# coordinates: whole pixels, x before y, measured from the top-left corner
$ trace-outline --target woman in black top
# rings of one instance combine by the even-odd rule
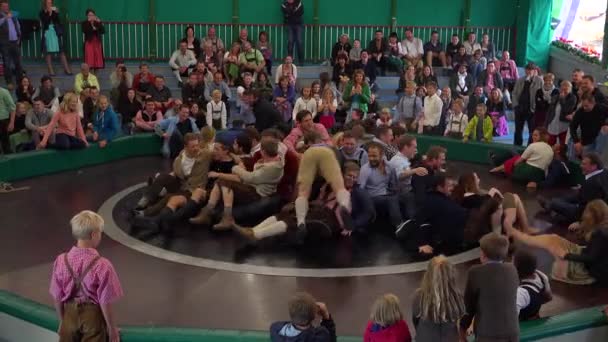
[[[142,110],[142,104],[138,101],[136,97],[136,93],[134,89],[128,89],[126,97],[120,98],[117,108],[117,113],[120,113],[122,117],[122,123],[123,127],[128,125],[132,123],[138,111]]]
[[[15,90],[17,101],[18,102],[26,102],[30,104],[33,104],[32,99],[33,101],[33,95],[35,91],[35,90],[31,84],[30,80],[28,77],[24,76],[21,80],[19,85]]]
[[[72,72],[68,63],[64,50],[64,29],[59,16],[58,10],[54,5],[52,0],[45,0],[41,10],[39,13],[39,18],[41,22],[42,37],[41,44],[42,53],[45,57],[49,75],[53,76],[55,75],[52,63],[52,54],[59,54],[64,70],[67,75],[72,75]]]
[[[434,75],[433,70],[430,66],[426,65],[425,65],[420,73],[417,77],[416,80],[416,84],[424,86],[430,82],[435,82],[433,83],[438,84],[437,77]]]
[[[348,82],[352,76],[352,71],[351,67],[347,61],[348,57],[344,54],[339,54],[336,63],[333,68],[333,73],[332,80],[335,84],[338,90],[343,91],[344,87]]]
[[[197,59],[197,61],[200,56],[201,52],[201,45],[200,40],[195,37],[194,27],[192,26],[187,26],[185,30],[185,36],[183,39],[187,44],[187,49],[193,51]]]

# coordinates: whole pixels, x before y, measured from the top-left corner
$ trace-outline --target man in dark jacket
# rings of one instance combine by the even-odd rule
[[[324,303],[316,302],[314,298],[308,293],[297,293],[289,302],[288,306],[291,321],[281,321],[273,323],[270,328],[271,341],[276,342],[303,342],[307,341],[324,342],[336,342],[335,324]],[[315,327],[312,324],[317,314],[322,318],[320,325]]]
[[[270,102],[264,98],[256,91],[246,90],[243,94],[243,99],[245,99],[252,109],[255,119],[255,128],[260,132],[269,128],[279,128],[284,125],[282,116]]]
[[[581,188],[577,194],[576,192],[560,197],[555,197],[549,200],[539,196],[539,203],[546,211],[553,211],[561,215],[569,222],[573,222],[579,220],[586,205],[591,201],[595,199],[602,199],[608,202],[608,171],[603,169],[603,164],[600,157],[595,153],[589,153],[584,156],[581,163],[581,167],[582,173],[586,176]]]
[[[294,43],[297,50],[298,62],[302,65],[304,57],[304,52],[301,38],[303,26],[302,18],[304,11],[304,7],[301,0],[286,0],[281,7],[284,17],[284,21],[287,25],[288,33],[288,55],[291,55],[295,60],[294,47]]]
[[[337,63],[337,59],[338,55],[343,55],[341,54],[348,56],[352,47],[349,41],[349,36],[346,34],[342,34],[339,38],[338,42],[336,42],[332,48],[331,57],[331,65],[333,66]]]

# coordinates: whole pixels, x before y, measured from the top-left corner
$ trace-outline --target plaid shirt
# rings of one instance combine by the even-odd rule
[[[79,302],[92,302],[96,304],[110,304],[123,296],[123,293],[120,282],[112,264],[106,258],[100,258],[90,271],[84,277],[80,293],[71,294],[75,291],[75,284],[64,261],[64,254],[60,254],[55,260],[50,287],[50,293],[55,300],[61,302],[66,302],[73,299]],[[83,248],[74,247],[67,253],[68,261],[76,276],[80,275],[83,271],[99,254],[94,248]]]

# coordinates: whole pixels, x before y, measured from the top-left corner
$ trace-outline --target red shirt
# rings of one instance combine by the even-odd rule
[[[376,331],[372,331],[374,327],[374,322],[369,321],[365,331],[364,338],[364,342],[411,342],[412,340],[409,330],[408,326],[404,320],[401,320],[396,323],[388,327],[382,328]]]
[[[123,293],[119,279],[110,261],[104,258],[100,258],[89,272],[85,276],[82,282],[81,292],[72,296],[75,285],[66,265],[65,266],[64,253],[57,257],[54,264],[50,288],[50,293],[55,301],[64,302],[74,299],[78,302],[92,302],[96,304],[109,304],[123,296]],[[90,248],[86,248],[72,247],[70,251],[67,253],[68,261],[76,276],[79,276],[84,270],[99,254],[96,249]]]

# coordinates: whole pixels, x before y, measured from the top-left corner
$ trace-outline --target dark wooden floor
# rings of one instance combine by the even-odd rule
[[[305,290],[314,294],[318,299],[326,302],[336,321],[339,334],[361,334],[368,316],[369,307],[377,295],[391,291],[400,297],[408,318],[410,297],[419,283],[422,273],[344,278],[307,278],[263,276],[205,269],[164,261],[137,252],[106,238],[100,248],[101,254],[112,260],[120,276],[126,297],[116,305],[117,318],[121,325],[141,325],[266,330],[271,321],[287,318],[286,301],[296,290]],[[156,170],[169,167],[167,163],[158,158],[147,157],[121,161],[110,164],[23,181],[15,184],[32,186],[29,191],[0,195],[0,261],[0,287],[37,301],[51,305],[48,286],[53,260],[57,254],[70,248],[73,243],[68,222],[71,216],[83,209],[97,209],[107,198],[129,186],[139,183]],[[553,282],[554,300],[543,307],[542,315],[551,315],[574,309],[608,303],[608,291],[595,287],[575,287]],[[488,176],[485,167],[455,163],[453,169],[461,170],[470,169],[478,170],[485,188],[493,185],[504,191],[514,190],[522,195],[531,216],[539,209],[532,195],[526,194],[524,188],[516,187],[502,179]],[[460,284],[464,282],[469,263],[457,266]],[[562,233],[563,229],[552,227],[540,219],[532,219],[535,225]],[[542,269],[548,271],[551,261],[549,257],[540,252]]]

